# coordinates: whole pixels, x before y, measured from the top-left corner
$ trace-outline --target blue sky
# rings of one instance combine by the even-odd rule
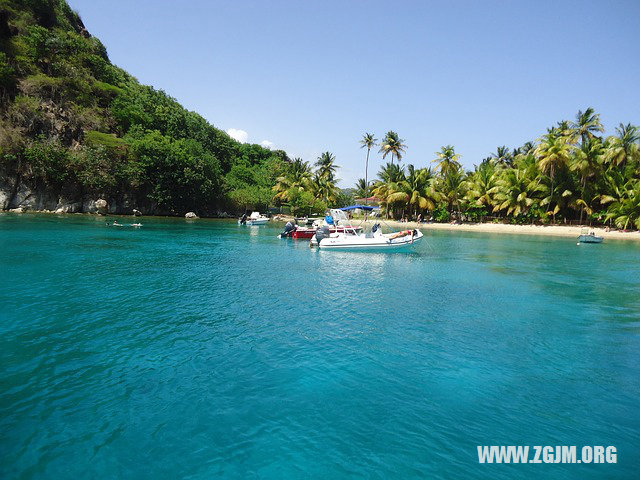
[[[387,130],[396,130],[408,146],[404,161],[421,167],[429,165],[442,145],[454,144],[465,166],[472,167],[502,144],[513,147],[536,138],[558,120],[573,119],[577,111],[592,105],[600,115],[609,135],[620,122],[640,124],[640,61],[636,58],[640,37],[640,1],[530,1],[344,1],[69,0],[72,7],[80,13],[89,31],[104,41],[112,61],[145,83],[163,89],[190,110],[197,111],[218,128],[244,130],[250,143],[267,142],[312,162],[323,150],[335,153],[343,188],[364,176],[364,152],[357,143],[364,132],[374,132],[379,139]],[[382,162],[376,151],[370,163],[373,173]]]

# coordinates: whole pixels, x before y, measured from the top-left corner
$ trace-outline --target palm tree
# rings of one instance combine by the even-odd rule
[[[335,181],[335,173],[338,167],[335,163],[335,157],[332,153],[328,152],[323,152],[318,158],[315,165],[317,166],[317,173],[321,176],[326,178],[331,181]]]
[[[498,146],[496,152],[491,154],[490,156],[495,163],[503,165],[510,165],[513,163],[514,155],[510,151],[508,147],[504,146]]]
[[[593,108],[589,107],[584,112],[579,110],[576,116],[576,121],[571,124],[575,136],[581,138],[582,144],[584,144],[588,139],[593,138],[595,132],[604,132],[604,128],[600,121],[600,115],[595,113]]]
[[[640,180],[631,180],[624,183],[617,191],[617,198],[610,197],[603,200],[603,203],[610,203],[607,211],[606,218],[613,221],[616,227],[626,230],[630,223],[640,230]]]
[[[367,148],[367,154],[365,168],[365,177],[364,181],[365,187],[365,206],[368,202],[368,164],[370,152],[371,148],[375,146],[377,141],[374,135],[375,134],[365,133],[362,138],[360,142],[361,144],[361,148]]]
[[[594,138],[586,140],[575,153],[570,165],[571,170],[579,173],[581,184],[581,198],[576,202],[581,206],[580,213],[580,223],[582,223],[585,207],[591,212],[591,205],[585,198],[587,196],[587,180],[595,176],[599,170],[604,150],[602,142],[599,138]]]
[[[606,162],[616,166],[621,166],[628,163],[640,161],[640,131],[637,127],[630,124],[625,125],[621,123],[616,129],[618,136],[612,136],[607,139],[607,149],[604,157]]]
[[[536,179],[532,179],[528,171],[524,169],[513,168],[504,171],[496,182],[496,186],[488,192],[493,195],[495,201],[494,212],[502,210],[506,210],[507,215],[512,215],[516,217],[522,214],[526,214],[534,203],[536,193],[542,189]]]
[[[441,174],[445,177],[451,172],[455,172],[461,168],[461,165],[459,161],[460,155],[455,153],[454,147],[450,145],[442,147],[440,152],[435,152],[438,158],[432,161],[437,164],[436,170],[439,170]]]
[[[479,207],[492,207],[494,204],[493,194],[489,192],[496,186],[497,177],[495,165],[491,162],[483,162],[480,166],[476,168],[475,172],[469,176],[466,182],[465,187],[467,191],[465,199],[473,205]]]
[[[397,133],[393,131],[389,131],[386,135],[382,142],[381,147],[379,151],[383,154],[383,159],[385,159],[388,154],[391,153],[391,163],[393,164],[394,155],[399,162],[402,158],[402,156],[405,152],[407,147],[403,139],[400,139]]]
[[[466,182],[464,176],[464,172],[461,166],[457,166],[456,168],[449,168],[446,175],[440,179],[438,186],[440,198],[446,201],[448,205],[448,210],[451,212],[454,207],[457,212],[459,220],[461,217],[461,207],[460,202],[465,196],[465,190]]]
[[[361,178],[357,180],[356,187],[354,194],[356,198],[365,198],[368,194],[368,185],[367,181],[363,178]]]
[[[387,162],[384,166],[381,167],[379,173],[378,171],[378,176],[381,181],[386,183],[402,181],[405,178],[404,169],[398,165],[391,163]]]
[[[575,143],[575,131],[572,127],[572,123],[566,120],[561,120],[563,121],[558,122],[556,126],[551,129],[548,133],[555,133],[560,136],[565,137],[569,143]]]
[[[289,202],[292,189],[296,189],[301,192],[309,187],[311,179],[311,168],[308,163],[300,158],[295,158],[288,166],[283,175],[276,178],[276,183],[273,188],[274,194],[274,200],[281,202]]]
[[[387,162],[379,171],[378,176],[380,180],[375,184],[372,192],[376,197],[380,199],[382,205],[386,211],[388,217],[390,213],[390,207],[401,202],[403,197],[400,195],[403,191],[403,183],[406,179],[403,168],[398,165]]]
[[[299,183],[304,183],[311,178],[311,168],[308,162],[305,161],[298,157],[295,157],[288,167],[287,174],[294,182]]]
[[[311,192],[313,193],[315,197],[323,201],[328,205],[335,203],[337,201],[339,192],[333,177],[325,175],[318,169],[314,175],[310,187]]]
[[[551,131],[541,139],[540,143],[536,149],[535,154],[538,160],[538,166],[543,173],[548,174],[551,181],[549,204],[550,208],[553,201],[554,185],[555,175],[557,170],[567,165],[570,159],[572,150],[571,146],[567,141],[567,137],[559,135],[555,132]],[[554,208],[553,215],[554,224],[556,211]]]
[[[416,215],[418,210],[434,210],[436,206],[438,196],[433,186],[434,177],[430,168],[416,169],[411,163],[408,167],[408,173],[405,182],[409,196],[408,205],[413,207],[413,214]]]

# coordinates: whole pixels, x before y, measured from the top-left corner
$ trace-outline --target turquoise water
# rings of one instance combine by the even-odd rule
[[[309,249],[306,243],[276,239],[277,227],[238,227],[234,222],[206,220],[144,219],[142,230],[107,228],[102,218],[0,215],[0,478],[49,479],[72,478],[489,478],[636,478],[640,450],[640,245],[623,242],[577,246],[572,239],[425,231],[425,240],[411,253],[324,252]],[[476,445],[579,445],[616,445],[618,465],[478,465]]]

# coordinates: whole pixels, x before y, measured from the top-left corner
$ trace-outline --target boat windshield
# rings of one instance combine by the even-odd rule
[[[351,220],[348,217],[345,212],[339,209],[330,209],[330,213],[333,218],[335,225],[343,227],[347,230],[349,229],[355,231],[355,227],[351,224]]]

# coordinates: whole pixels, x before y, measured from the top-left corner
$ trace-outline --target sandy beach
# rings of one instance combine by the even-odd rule
[[[516,225],[492,223],[470,223],[460,224],[438,223],[425,223],[390,221],[385,219],[385,223],[397,229],[406,228],[419,228],[424,231],[433,230],[461,231],[468,232],[507,234],[534,235],[560,236],[577,238],[582,232],[582,229],[587,227],[575,226],[553,225],[548,226],[536,225]],[[601,227],[595,227],[589,229],[595,231],[596,235],[604,237],[607,240],[627,240],[640,241],[640,231],[634,231],[625,232],[617,230],[606,231],[606,229]]]

